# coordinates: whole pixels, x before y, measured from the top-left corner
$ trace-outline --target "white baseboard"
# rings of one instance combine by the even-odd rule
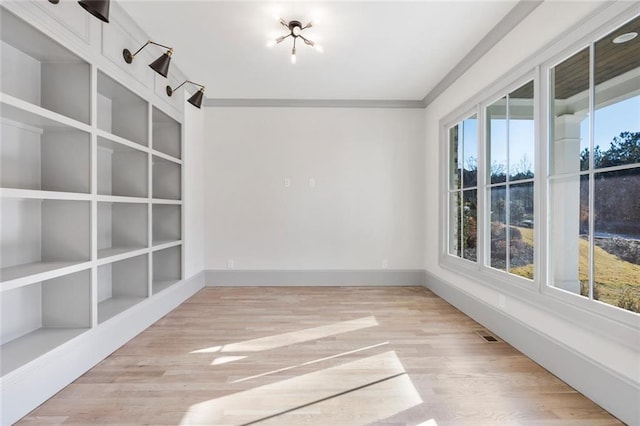
[[[17,421],[76,379],[109,355],[204,287],[205,275],[203,271],[190,278],[176,284],[71,340],[3,377],[0,381],[1,401],[0,424],[9,425]]]
[[[630,425],[640,425],[640,389],[624,377],[603,365],[590,359],[559,341],[548,336],[477,298],[425,271],[425,287],[476,321],[484,326],[537,363],[624,422]]]
[[[424,285],[424,270],[413,270],[382,269],[378,270],[206,270],[206,286],[212,286],[401,286]]]

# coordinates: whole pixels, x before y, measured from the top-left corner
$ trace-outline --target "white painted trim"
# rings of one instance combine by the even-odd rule
[[[413,270],[391,270],[382,269],[378,270],[206,270],[206,286],[213,286],[395,286],[424,285],[424,271],[419,269]]]
[[[508,343],[617,417],[628,424],[640,424],[640,387],[606,366],[587,357],[561,342],[510,316],[459,288],[427,272],[424,286],[493,332]]]
[[[424,109],[426,104],[421,100],[353,100],[331,99],[226,99],[206,98],[202,104],[206,107],[252,107],[275,108],[378,108],[382,109],[387,108],[415,108]]]
[[[425,106],[429,105],[480,59],[542,3],[542,0],[520,0],[495,27],[480,40],[461,61],[456,64],[438,84],[424,97],[423,102]]]
[[[163,291],[147,299],[96,327],[63,344],[44,355],[0,378],[0,387],[2,391],[0,424],[5,425],[14,423],[109,355],[204,287],[204,270],[189,279],[175,284]]]

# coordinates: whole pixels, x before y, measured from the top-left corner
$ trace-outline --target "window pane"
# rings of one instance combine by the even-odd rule
[[[457,125],[449,129],[449,159],[450,189],[461,189],[461,173],[462,159],[461,144],[458,136],[459,130],[459,126]]]
[[[508,109],[509,107],[509,150],[508,154],[509,160],[509,172],[511,180],[529,179],[534,177],[534,149],[535,145],[534,132],[534,112],[533,97],[534,83],[531,81],[513,92],[509,96]]]
[[[470,260],[475,261],[477,260],[477,189],[463,191],[463,231],[464,235],[462,240],[464,248],[463,257]]]
[[[533,279],[534,273],[533,265],[534,261],[534,224],[533,220],[534,194],[534,184],[532,182],[510,186],[509,208],[510,234],[510,264],[509,271],[514,274]]]
[[[463,129],[463,148],[464,160],[462,165],[464,174],[463,179],[463,186],[466,188],[477,186],[477,153],[478,149],[477,138],[477,119],[475,115],[463,121],[462,125]]]
[[[461,256],[461,247],[460,240],[462,232],[461,226],[462,226],[460,213],[461,201],[461,192],[457,191],[450,194],[449,197],[449,253],[456,256]]]
[[[594,197],[595,219],[595,256],[594,298],[606,303],[640,313],[640,168],[595,174],[595,192]]]
[[[549,239],[551,280],[553,286],[560,288],[578,295],[589,296],[589,290],[589,175],[565,177],[550,180],[550,206],[552,214],[550,221]]]
[[[636,163],[640,163],[640,96],[638,92],[640,88],[640,37],[621,43],[614,42],[618,36],[634,31],[640,32],[640,16],[601,40],[595,44],[595,72],[594,77],[596,85],[595,96],[594,131],[594,167],[601,168]]]
[[[589,104],[589,49],[585,48],[555,67],[551,70],[552,92],[552,106],[553,122],[551,144],[551,169],[553,174],[573,173],[582,170],[588,170],[589,158],[588,114]]]
[[[490,184],[506,182],[507,164],[507,123],[506,96],[488,107],[487,108],[487,123],[486,140],[489,155],[488,162],[490,166]]]
[[[491,209],[490,213],[491,223],[490,227],[491,233],[491,238],[489,258],[490,258],[490,266],[499,269],[506,270],[506,186],[490,187]]]

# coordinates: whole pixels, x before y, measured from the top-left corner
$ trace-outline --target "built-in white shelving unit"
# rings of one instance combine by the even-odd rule
[[[107,45],[98,43],[80,49],[72,43],[65,47],[53,38],[47,28],[29,24],[14,12],[31,8],[25,19],[29,20],[54,5],[16,2],[12,7],[0,6],[0,326],[0,370],[2,379],[52,352],[125,313],[153,300],[155,294],[183,280],[182,192],[183,154],[181,117],[169,103],[159,102],[154,87],[140,85],[141,79],[126,78],[105,52]],[[119,44],[109,56],[122,55]],[[105,37],[104,32],[92,31],[96,37]],[[87,14],[88,25],[96,25]]]

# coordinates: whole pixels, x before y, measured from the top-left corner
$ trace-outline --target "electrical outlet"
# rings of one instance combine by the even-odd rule
[[[506,299],[505,295],[501,294],[499,294],[499,306],[501,309],[505,309],[506,307]]]
[[[233,269],[234,267],[234,261],[233,259],[229,259],[226,261],[227,269]]]
[[[291,178],[285,177],[283,183],[285,188],[287,188],[291,187],[292,181],[291,183]]]
[[[388,261],[387,259],[383,259],[381,263],[383,269],[388,269],[389,265],[388,266]]]

